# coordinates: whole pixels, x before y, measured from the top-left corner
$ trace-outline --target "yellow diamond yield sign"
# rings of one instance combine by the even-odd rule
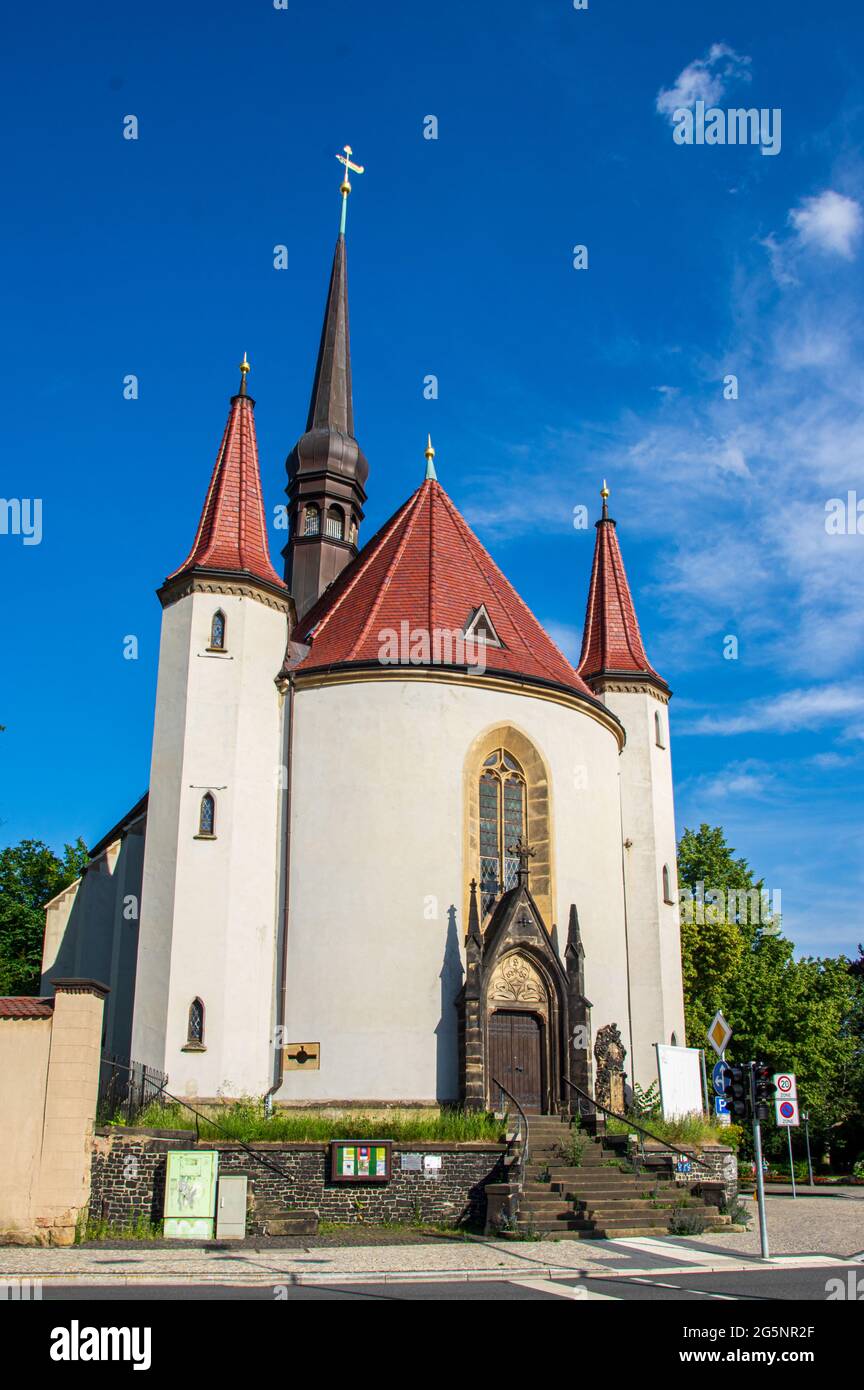
[[[708,1030],[707,1035],[708,1040],[718,1056],[722,1056],[732,1036],[732,1030],[719,1009]]]

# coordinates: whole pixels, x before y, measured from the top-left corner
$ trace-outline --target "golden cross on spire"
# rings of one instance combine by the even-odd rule
[[[361,174],[365,172],[364,166],[352,162],[351,157],[354,150],[347,144],[344,148],[344,154],[337,154],[336,158],[344,167],[344,174],[340,189],[343,199],[340,232],[344,236],[347,210],[347,199],[352,189],[349,177],[350,172]]]

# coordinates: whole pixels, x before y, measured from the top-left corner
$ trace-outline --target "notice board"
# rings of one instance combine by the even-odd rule
[[[354,1183],[385,1183],[390,1181],[392,1141],[374,1139],[370,1140],[331,1140],[331,1180],[335,1182]]]

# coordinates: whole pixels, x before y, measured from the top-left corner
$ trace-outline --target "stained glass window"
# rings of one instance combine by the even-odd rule
[[[306,507],[304,523],[304,535],[309,536],[314,536],[319,534],[320,526],[320,516],[318,508],[312,504]]]
[[[212,649],[220,650],[224,650],[225,646],[225,640],[226,622],[224,613],[219,609],[213,616],[211,627],[211,640],[210,645]]]
[[[503,749],[498,749],[485,760],[479,784],[480,852],[480,878],[482,909],[484,916],[490,912],[499,894],[515,886],[518,880],[519,861],[517,856],[507,853],[519,837],[526,835],[525,812],[525,783],[521,767],[515,758]]]
[[[208,793],[203,796],[201,803],[199,822],[199,835],[213,835],[215,832],[215,798]]]
[[[203,1044],[204,1027],[204,1006],[199,997],[192,1001],[189,1011],[187,1042],[192,1043]]]

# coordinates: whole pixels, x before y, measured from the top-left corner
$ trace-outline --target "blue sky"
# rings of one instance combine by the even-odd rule
[[[348,227],[356,428],[371,465],[366,539],[421,479],[426,431],[433,431],[440,478],[522,594],[572,657],[578,654],[594,531],[573,528],[574,506],[596,507],[605,475],[650,658],[673,686],[672,729],[679,826],[716,822],[783,900],[784,926],[803,952],[851,951],[863,936],[861,786],[864,757],[864,534],[827,534],[825,502],[864,489],[864,332],[861,313],[864,92],[859,70],[864,18],[852,2],[672,3],[465,3],[348,5],[344,0],[214,1],[204,6],[42,5],[9,19],[2,103],[5,177],[2,496],[43,499],[42,544],[0,534],[3,629],[1,839],[96,840],[147,787],[160,612],[153,590],[188,551],[243,350],[250,354],[267,508],[283,501],[284,458],[303,427],[339,207],[337,151],[349,141],[368,172],[356,179]],[[677,146],[670,111],[702,97],[720,107],[781,108],[782,148],[773,158],[750,146]],[[139,376],[139,399],[123,400],[123,378]],[[588,270],[573,269],[574,245],[588,246]],[[125,635],[139,638],[139,660],[123,659]],[[122,139],[126,115],[138,116],[139,139]],[[274,245],[288,246],[288,269],[273,269]],[[439,377],[439,399],[423,399],[426,375]],[[438,140],[423,139],[425,116],[438,117]],[[738,660],[723,659],[725,636],[738,637]],[[738,376],[738,400],[722,395],[727,374]]]

